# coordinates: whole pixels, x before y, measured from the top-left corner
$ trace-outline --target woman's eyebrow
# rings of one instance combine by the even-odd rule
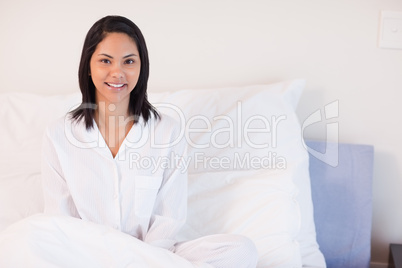
[[[113,59],[113,57],[107,54],[103,53],[97,55],[100,56],[105,56],[109,58]]]
[[[105,53],[100,53],[102,54],[98,54],[98,56],[105,56],[109,58],[113,59],[113,57]],[[122,58],[124,58],[133,57],[131,56],[137,57],[139,56],[133,53],[128,55],[127,55]]]
[[[133,53],[128,55],[127,55],[122,58],[126,58],[131,57],[133,56],[135,57],[139,56]]]

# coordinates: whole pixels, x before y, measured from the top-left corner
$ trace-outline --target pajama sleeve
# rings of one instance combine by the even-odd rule
[[[169,155],[170,158],[174,157],[171,163],[175,163],[177,164],[166,169],[165,168],[162,184],[157,196],[153,213],[150,220],[150,227],[144,241],[152,245],[163,248],[173,250],[173,247],[176,242],[175,236],[185,223],[187,211],[187,169],[185,168],[187,145],[184,137],[178,144],[172,147],[171,152]]]
[[[51,138],[49,129],[46,129],[42,142],[42,161],[41,166],[42,186],[44,197],[44,212],[48,214],[73,216],[79,218],[79,216],[64,178],[59,159],[60,155],[56,153],[57,134],[55,138]]]

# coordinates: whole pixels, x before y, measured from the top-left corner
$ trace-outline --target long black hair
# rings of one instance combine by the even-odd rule
[[[134,123],[138,122],[139,115],[143,117],[146,123],[150,117],[152,112],[157,118],[161,117],[155,109],[149,102],[147,98],[147,87],[149,75],[149,62],[148,53],[145,40],[139,28],[130,20],[121,16],[106,16],[95,23],[88,32],[85,39],[82,51],[78,74],[79,80],[79,84],[82,95],[82,102],[80,106],[71,112],[73,120],[78,121],[84,118],[87,130],[93,127],[94,109],[96,107],[95,94],[96,90],[90,74],[90,60],[97,46],[105,37],[109,33],[125,33],[134,41],[138,49],[141,63],[139,79],[135,87],[130,93],[129,108],[129,114],[134,116]]]

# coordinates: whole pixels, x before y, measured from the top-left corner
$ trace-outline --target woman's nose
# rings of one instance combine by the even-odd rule
[[[123,73],[122,69],[120,65],[116,64],[117,65],[114,65],[112,70],[111,71],[111,75],[113,78],[117,78],[119,79],[123,77]]]

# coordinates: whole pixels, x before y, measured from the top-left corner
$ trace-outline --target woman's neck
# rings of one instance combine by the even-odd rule
[[[129,113],[128,105],[124,105],[104,102],[99,102],[95,111],[95,121],[98,127],[98,128],[112,153],[114,157],[122,142],[134,124],[134,116],[130,116]]]
[[[123,105],[111,103],[104,102],[100,102],[98,103],[97,104],[97,108],[95,112],[95,120],[97,123],[102,125],[107,124],[111,121],[117,121],[126,120],[129,116],[129,112],[128,105]]]

